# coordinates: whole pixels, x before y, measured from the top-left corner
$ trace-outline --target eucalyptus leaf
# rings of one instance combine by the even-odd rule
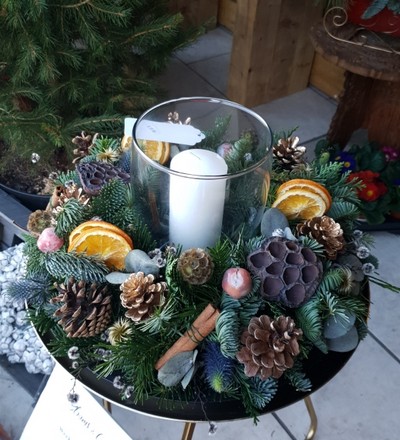
[[[177,385],[186,375],[190,371],[194,364],[197,355],[197,351],[188,351],[179,353],[170,359],[159,369],[158,374],[158,379],[160,383],[167,387],[171,387]]]
[[[274,231],[278,229],[286,230],[284,229],[289,226],[288,221],[286,217],[279,209],[275,208],[271,208],[266,210],[263,216],[261,223],[261,234],[267,238],[271,237]]]
[[[128,272],[142,272],[146,275],[151,274],[158,278],[159,273],[159,266],[148,256],[146,252],[138,249],[133,249],[135,250],[130,251],[125,258],[125,267]]]
[[[193,376],[195,372],[195,366],[193,365],[183,378],[181,381],[182,388],[185,390],[193,377]]]
[[[355,322],[356,318],[354,314],[344,310],[344,314],[348,319],[340,319],[339,316],[330,316],[325,323],[324,330],[324,336],[329,339],[332,339],[344,336],[353,326]]]
[[[107,274],[105,278],[111,284],[116,284],[118,285],[123,283],[130,275],[130,273],[116,272],[112,272],[108,274]]]
[[[332,339],[327,339],[327,346],[330,351],[341,352],[347,352],[352,350],[356,348],[358,344],[359,340],[357,329],[354,325],[346,334],[340,337]]]

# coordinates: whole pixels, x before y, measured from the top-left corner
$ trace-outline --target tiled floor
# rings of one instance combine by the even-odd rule
[[[371,285],[372,303],[368,337],[361,344],[346,366],[334,379],[312,396],[319,422],[316,440],[395,440],[400,438],[400,332],[398,321],[400,306],[400,296]],[[223,97],[226,89],[231,43],[230,33],[219,27],[202,37],[197,43],[176,55],[161,80],[167,90],[167,98],[186,96],[206,96]],[[259,106],[255,110],[267,120],[273,130],[287,130],[298,126],[297,134],[303,143],[308,146],[311,155],[315,141],[325,135],[336,107],[335,103],[314,89],[307,89],[293,95]],[[309,420],[303,403],[299,402],[276,413],[262,416],[258,427],[249,420],[218,424],[217,439],[248,438],[257,439],[292,440],[303,439],[308,429]],[[33,408],[34,396],[19,385],[4,368],[0,368],[0,421],[17,440]],[[153,419],[115,407],[112,412],[115,419],[135,440],[145,440],[159,438],[167,440],[181,438],[183,425],[178,422]],[[381,261],[380,275],[385,279],[400,286],[399,256],[400,236],[385,232],[374,232],[376,243],[375,254]],[[197,440],[208,437],[208,424],[199,424],[196,428],[193,439]]]

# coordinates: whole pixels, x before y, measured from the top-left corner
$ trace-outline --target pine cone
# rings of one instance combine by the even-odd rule
[[[73,144],[77,145],[77,148],[73,150],[74,155],[78,157],[74,157],[73,163],[77,162],[88,155],[89,155],[89,150],[96,140],[99,134],[95,134],[92,139],[92,135],[86,135],[86,133],[81,131],[81,135],[73,138],[72,141]]]
[[[245,374],[250,377],[258,376],[263,380],[271,377],[278,379],[286,369],[292,368],[294,363],[294,357],[298,355],[300,351],[298,341],[302,336],[302,330],[295,327],[295,323],[290,317],[282,316],[272,321],[270,317],[265,315],[251,319],[247,330],[241,335],[241,342],[243,346],[236,356],[239,362],[245,365]]]
[[[273,146],[273,154],[279,165],[284,169],[289,171],[300,164],[304,163],[304,156],[306,149],[306,147],[298,145],[299,141],[299,137],[292,137],[292,136],[285,139],[279,139],[276,145]]]
[[[82,186],[85,192],[90,195],[97,195],[105,184],[112,179],[119,179],[126,183],[130,183],[130,175],[119,168],[105,162],[91,161],[93,162],[87,162],[79,163],[76,167]]]
[[[66,284],[54,284],[57,290],[60,294],[49,301],[54,304],[59,303],[64,303],[53,315],[59,319],[58,323],[62,326],[68,337],[90,337],[100,333],[106,329],[111,320],[112,309],[111,306],[111,295],[108,290],[108,286],[95,283],[88,283],[82,280],[78,281],[71,277]]]
[[[344,248],[344,242],[343,231],[339,223],[337,223],[331,218],[325,215],[321,217],[315,217],[297,225],[296,229],[298,235],[308,236],[315,239],[319,243],[324,246],[326,255],[328,259],[335,260],[337,257],[337,253]]]
[[[177,267],[181,274],[184,280],[193,285],[200,285],[206,283],[211,278],[214,266],[214,265],[210,256],[204,249],[198,248],[192,248],[183,252],[179,257]]]
[[[279,301],[288,307],[294,308],[298,307],[308,301],[314,293],[322,276],[322,263],[311,249],[300,246],[297,242],[281,237],[273,237],[262,244],[261,248],[253,252],[248,256],[247,261],[248,267],[250,271],[261,279],[261,295],[272,301]]]
[[[120,298],[123,306],[129,310],[124,315],[136,323],[144,320],[148,318],[153,314],[154,310],[157,306],[161,306],[164,302],[164,294],[167,289],[167,284],[163,282],[154,283],[155,276],[151,274],[145,276],[143,272],[139,272],[135,273],[132,273],[127,280],[122,283],[120,287],[121,293]]]
[[[57,208],[58,206],[62,206],[66,203],[71,199],[75,199],[79,201],[83,205],[87,204],[89,200],[89,197],[83,193],[83,189],[78,187],[75,183],[71,181],[71,183],[63,185],[57,185],[54,189],[51,199],[51,204],[52,208]]]

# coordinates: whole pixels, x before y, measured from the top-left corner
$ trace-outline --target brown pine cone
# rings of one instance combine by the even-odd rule
[[[73,182],[69,184],[61,185],[57,185],[54,189],[51,199],[51,207],[56,208],[62,206],[70,200],[75,199],[79,201],[83,205],[87,204],[89,200],[89,197],[83,193],[83,189],[79,187]]]
[[[298,341],[302,336],[302,330],[295,327],[294,321],[289,317],[281,316],[274,320],[265,314],[251,319],[247,330],[241,335],[241,342],[243,346],[236,356],[239,362],[244,364],[244,372],[249,377],[259,376],[263,381],[270,377],[277,379],[282,376],[285,370],[293,367],[295,357],[299,354],[300,350]]]
[[[192,248],[183,252],[179,257],[177,267],[183,278],[186,281],[190,284],[199,285],[206,283],[211,278],[214,266],[214,265],[210,256],[204,249],[198,248]]]
[[[344,242],[343,231],[339,223],[337,223],[331,218],[325,215],[321,217],[315,217],[297,225],[296,229],[298,235],[304,235],[315,239],[319,243],[324,246],[326,255],[328,259],[335,260],[337,257],[337,253],[341,251],[344,247]]]
[[[90,148],[95,142],[99,134],[96,134],[92,137],[91,135],[87,135],[84,131],[80,135],[76,136],[72,139],[72,143],[78,147],[72,151],[76,157],[74,158],[73,163],[75,163],[79,161],[83,158],[89,155]]]
[[[300,164],[304,163],[304,156],[306,149],[306,147],[298,145],[299,141],[298,137],[291,136],[285,139],[281,138],[273,147],[273,155],[278,164],[284,169],[289,171]]]
[[[120,289],[122,293],[120,294],[121,304],[128,309],[124,315],[136,323],[140,322],[150,317],[153,313],[155,308],[162,305],[164,302],[164,294],[167,289],[167,284],[164,282],[160,282],[154,283],[155,276],[151,274],[145,276],[143,272],[138,272],[130,275],[128,279],[121,284]]]
[[[54,304],[64,303],[53,315],[59,319],[58,323],[62,326],[68,337],[90,337],[100,333],[106,329],[111,320],[112,311],[111,304],[111,295],[108,289],[108,285],[102,285],[95,283],[89,283],[82,280],[76,281],[72,276],[66,284],[54,284],[57,290],[60,294],[49,301]]]

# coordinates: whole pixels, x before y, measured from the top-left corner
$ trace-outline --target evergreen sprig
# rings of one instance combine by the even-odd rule
[[[311,381],[302,370],[302,366],[300,362],[296,359],[293,367],[285,371],[284,375],[285,377],[297,391],[304,392],[310,392],[312,388],[312,384]]]
[[[57,252],[46,254],[44,260],[44,264],[47,271],[49,273],[55,278],[62,281],[66,281],[68,278],[73,277],[78,280],[84,280],[90,282],[98,282],[103,283],[106,281],[105,276],[108,272],[108,269],[102,261],[97,258],[59,251]]]
[[[164,2],[136,0],[75,2],[68,0],[53,2],[47,0],[35,1],[28,0],[23,3],[5,1],[1,3],[0,28],[0,55],[4,68],[4,79],[0,85],[0,135],[19,155],[28,153],[32,148],[47,160],[54,148],[61,148],[68,152],[71,138],[83,130],[87,132],[122,136],[123,115],[129,114],[136,115],[155,103],[161,94],[157,76],[167,64],[172,53],[186,45],[201,33],[202,29],[184,26],[182,14],[170,12]]]
[[[58,212],[56,218],[57,222],[55,228],[55,233],[60,237],[68,235],[72,232],[73,229],[80,225],[83,221],[87,219],[87,210],[77,199],[71,198],[66,202]]]

